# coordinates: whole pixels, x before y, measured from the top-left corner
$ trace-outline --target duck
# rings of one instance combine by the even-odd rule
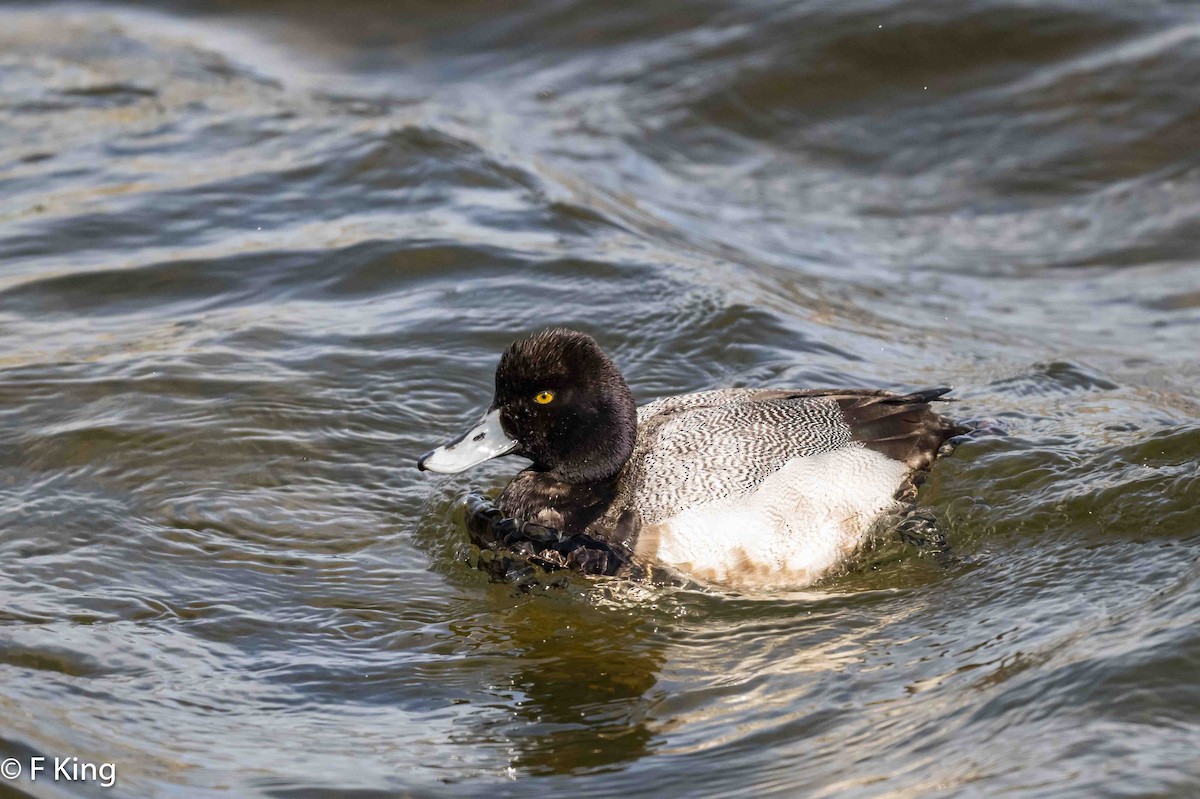
[[[460,436],[418,457],[419,470],[457,474],[494,458],[517,455],[532,462],[501,491],[492,512],[552,534],[559,566],[585,571],[594,558],[572,557],[571,546],[620,554],[615,562],[657,566],[704,584],[736,590],[809,586],[845,568],[870,540],[879,520],[913,506],[918,487],[933,465],[969,428],[934,412],[932,403],[947,401],[945,386],[904,393],[875,389],[723,388],[660,398],[638,407],[623,374],[590,334],[553,326],[511,343],[498,360],[493,400],[480,421]]]

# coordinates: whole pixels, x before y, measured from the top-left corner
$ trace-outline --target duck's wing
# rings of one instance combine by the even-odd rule
[[[749,492],[790,461],[850,447],[867,447],[907,466],[911,478],[896,487],[898,492],[914,483],[914,478],[928,469],[946,440],[968,430],[934,412],[929,404],[940,399],[950,389],[938,388],[903,394],[878,390],[817,390],[727,389],[661,399],[639,409],[639,430],[626,484],[637,491],[635,501],[644,524],[670,517],[683,510]]]

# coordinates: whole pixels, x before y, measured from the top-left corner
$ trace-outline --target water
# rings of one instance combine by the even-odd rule
[[[1200,795],[1200,397],[1200,263],[1200,6],[1186,2],[893,1],[393,4],[351,0],[318,8],[257,0],[214,4],[0,5],[0,759],[60,756],[116,765],[116,787],[23,777],[0,783],[0,796],[247,797],[517,796],[1122,797]],[[487,403],[497,353],[515,337],[552,322],[592,331],[620,363],[639,399],[722,386],[957,386],[956,416],[999,419],[1011,432],[961,447],[923,490],[964,562],[950,567],[887,544],[845,574],[804,593],[745,596],[586,582],[524,594],[474,571],[455,502],[469,489],[497,490],[517,465],[502,461],[454,478],[417,473],[415,455],[457,432]]]

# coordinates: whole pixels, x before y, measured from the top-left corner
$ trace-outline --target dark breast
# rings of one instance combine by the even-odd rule
[[[567,534],[588,533],[612,542],[633,546],[636,525],[632,523],[632,514],[625,512],[614,504],[621,479],[620,474],[611,481],[586,484],[568,484],[554,480],[541,472],[526,470],[514,477],[497,501],[497,506],[505,515],[547,526]]]

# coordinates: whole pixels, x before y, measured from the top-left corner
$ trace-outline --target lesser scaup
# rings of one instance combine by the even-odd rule
[[[935,413],[929,405],[950,390],[944,387],[903,394],[867,389],[797,390],[775,389],[722,389],[659,399],[638,408],[621,373],[590,335],[555,327],[513,343],[502,355],[495,376],[495,397],[481,422],[460,437],[421,456],[418,468],[438,472],[459,472],[493,458],[515,453],[534,463],[512,479],[496,502],[497,512],[560,532],[556,539],[598,542],[642,563],[663,564],[700,581],[737,588],[807,585],[824,576],[855,554],[880,516],[911,503],[918,483],[951,438],[969,430]]]

